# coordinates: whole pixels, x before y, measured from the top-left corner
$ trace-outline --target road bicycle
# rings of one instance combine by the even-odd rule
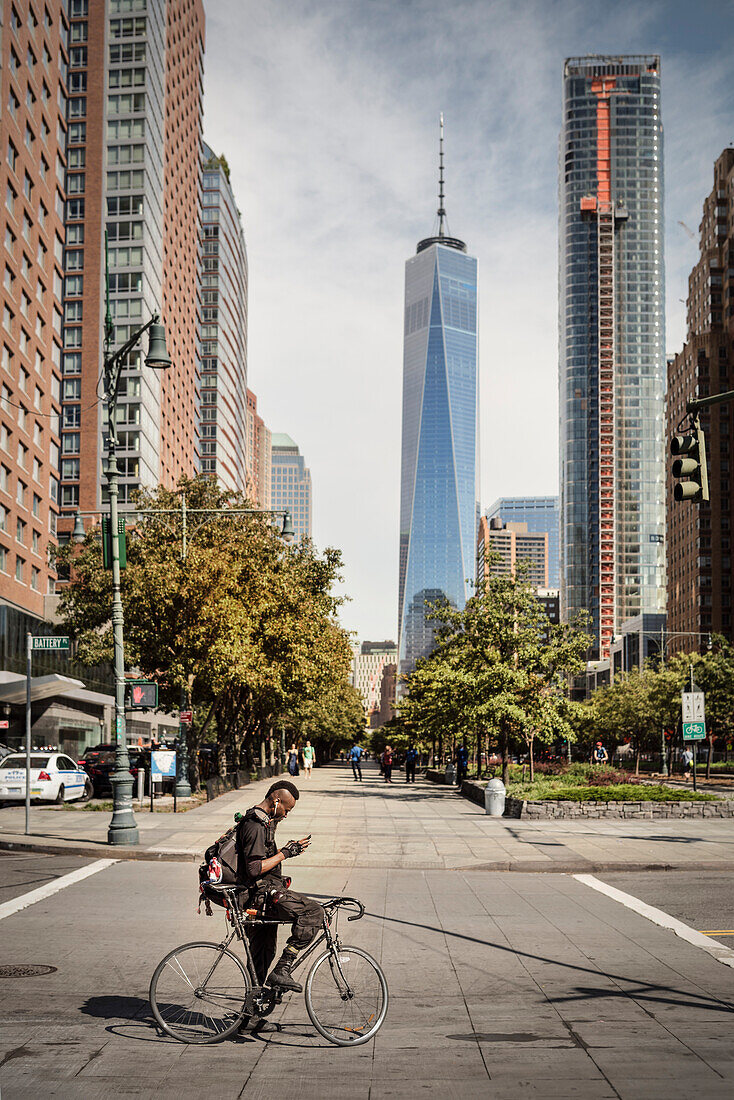
[[[158,965],[151,980],[149,996],[152,1013],[160,1029],[180,1042],[201,1044],[219,1042],[234,1034],[246,1016],[266,1017],[280,1003],[286,991],[259,985],[246,933],[251,926],[285,923],[268,916],[268,910],[242,909],[239,901],[240,887],[207,886],[222,895],[226,917],[231,929],[221,943],[191,942],[170,951]],[[323,1038],[338,1046],[358,1046],[371,1040],[385,1021],[389,997],[386,978],[377,961],[362,949],[341,943],[337,928],[340,909],[349,912],[348,921],[360,920],[365,910],[361,902],[351,897],[334,897],[322,904],[325,914],[321,932],[290,968],[293,973],[325,943],[325,950],[316,956],[307,975],[304,990],[306,1009],[313,1025]],[[246,958],[244,963],[229,946],[235,938],[243,944]]]

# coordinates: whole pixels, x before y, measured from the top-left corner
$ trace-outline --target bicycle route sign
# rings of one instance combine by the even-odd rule
[[[682,692],[682,713],[683,741],[696,741],[705,739],[706,735],[705,718],[705,697],[703,692]]]

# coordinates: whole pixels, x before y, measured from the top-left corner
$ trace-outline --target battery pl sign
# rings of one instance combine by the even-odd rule
[[[35,651],[56,651],[60,650],[69,651],[70,641],[69,636],[33,636],[31,640],[32,644],[31,648]]]

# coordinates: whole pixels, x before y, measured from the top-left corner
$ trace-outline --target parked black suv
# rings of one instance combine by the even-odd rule
[[[95,798],[112,793],[112,786],[109,778],[115,768],[115,755],[116,747],[114,743],[102,743],[86,750],[80,762],[92,780]],[[128,753],[130,764],[130,773],[136,780],[139,766],[146,767],[146,751],[135,746],[129,746]]]

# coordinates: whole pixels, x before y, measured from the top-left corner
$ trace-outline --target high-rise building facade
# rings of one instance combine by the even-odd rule
[[[61,512],[99,509],[106,497],[104,467],[106,411],[99,391],[104,342],[106,258],[108,263],[113,350],[121,345],[155,313],[162,315],[173,365],[166,373],[144,368],[145,343],[130,353],[122,370],[117,415],[121,506],[130,502],[135,489],[164,483],[172,487],[182,474],[193,474],[199,467],[199,234],[204,17],[202,0],[70,0],[69,117],[66,225],[61,490]]]
[[[561,609],[565,621],[581,610],[590,611],[595,654],[605,658],[622,622],[639,614],[665,609],[664,378],[663,159],[660,102],[660,59],[656,56],[568,58],[563,71],[563,116],[559,162],[559,342]]]
[[[527,523],[515,522],[503,523],[499,516],[490,520],[483,516],[480,521],[477,542],[476,580],[478,585],[492,576],[515,575],[517,566],[521,565],[526,571],[527,582],[537,589],[548,589],[548,532],[529,532]]]
[[[548,533],[548,583],[550,587],[557,588],[559,583],[559,499],[556,495],[538,497],[501,497],[485,512],[488,520],[499,519],[505,522],[518,522],[525,523],[529,533]]]
[[[388,670],[394,669],[397,658],[397,648],[393,641],[377,642],[365,641],[354,653],[352,664],[352,684],[361,695],[364,706],[366,723],[374,725],[383,724],[379,717],[389,711],[391,699],[382,699],[383,686],[388,694],[394,681]]]
[[[204,155],[202,211],[202,345],[206,350],[202,357],[201,392],[202,472],[217,478],[221,487],[245,493],[247,488],[248,455],[247,326],[247,257],[243,230],[230,182],[228,163],[205,144]]]
[[[417,659],[433,649],[435,625],[426,618],[426,602],[446,601],[461,609],[474,588],[475,546],[479,510],[478,475],[477,263],[461,240],[448,236],[443,198],[443,133],[442,129],[438,221],[438,234],[418,242],[417,254],[406,262],[405,288],[399,586],[399,674],[410,674]]]
[[[305,537],[312,538],[312,487],[310,470],[306,467],[304,458],[300,453],[298,446],[289,435],[281,433],[272,433],[271,508],[277,510],[289,509],[296,538]]]
[[[247,389],[247,458],[248,466],[246,491],[249,500],[259,508],[268,509],[271,505],[272,453],[272,434],[257,410],[257,398],[253,391]]]
[[[0,376],[0,596],[3,642],[6,647],[8,616],[19,622],[24,611],[39,619],[45,614],[45,597],[56,584],[48,553],[57,535],[63,279],[64,218],[66,158],[68,37],[67,4],[59,0],[5,2],[1,4],[1,72],[2,118],[0,126],[3,209],[2,349]],[[31,628],[31,619],[22,619],[25,629]]]
[[[734,451],[734,419],[730,403],[701,410],[700,418],[706,439],[710,502],[673,501],[674,480],[669,468],[667,487],[668,632],[680,635],[675,648],[694,651],[707,647],[709,632],[720,633],[734,641],[732,617],[732,529],[734,525],[734,500],[730,488],[731,464]],[[685,347],[668,363],[667,416],[668,439],[687,424],[686,401],[734,389],[734,149],[726,148],[715,163],[713,189],[704,201],[700,232],[700,256],[690,275],[687,304],[688,331]]]

